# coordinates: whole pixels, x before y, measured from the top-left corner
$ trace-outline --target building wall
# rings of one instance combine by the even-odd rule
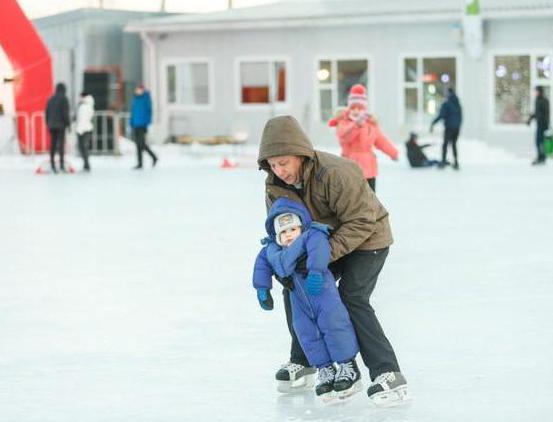
[[[539,48],[553,48],[553,19],[495,21],[486,23],[484,56],[476,60],[464,54],[459,22],[381,25],[321,28],[289,28],[270,30],[259,30],[169,33],[160,38],[155,38],[158,77],[153,92],[159,108],[156,118],[162,133],[167,129],[170,134],[213,135],[247,131],[251,143],[259,142],[263,126],[267,119],[277,114],[290,113],[297,117],[316,145],[335,143],[334,132],[317,121],[316,62],[322,56],[368,56],[372,80],[369,84],[370,109],[377,114],[383,130],[396,142],[402,141],[410,130],[426,131],[428,128],[414,128],[403,125],[401,120],[403,67],[401,57],[410,55],[425,56],[457,56],[457,90],[463,105],[465,120],[462,136],[485,140],[525,154],[532,148],[531,129],[524,127],[505,129],[494,128],[490,123],[492,115],[493,71],[489,56],[496,50],[510,48],[523,51]],[[238,90],[236,58],[246,56],[289,58],[289,89],[290,103],[288,108],[264,107],[245,110],[237,106]],[[167,62],[181,58],[205,58],[210,60],[213,67],[214,106],[210,110],[192,111],[166,106],[166,89],[165,66]]]
[[[119,12],[91,10],[83,10],[37,19],[34,23],[52,55],[55,82],[65,82],[68,87],[68,95],[73,108],[77,103],[79,94],[83,87],[83,75],[86,68],[113,65],[121,65],[123,72],[123,78],[126,83],[125,90],[126,96],[129,100],[133,85],[142,81],[142,48],[139,34],[124,33],[123,28],[126,22],[135,19],[152,15],[147,13]]]

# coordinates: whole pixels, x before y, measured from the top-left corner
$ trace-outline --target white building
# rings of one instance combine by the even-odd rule
[[[349,86],[359,82],[368,86],[370,108],[378,117],[385,132],[398,143],[410,130],[426,133],[431,120],[438,111],[446,86],[455,87],[464,108],[462,136],[484,140],[523,154],[531,155],[533,131],[524,124],[533,106],[533,86],[544,85],[548,94],[552,92],[553,22],[553,0],[480,0],[481,17],[464,19],[465,0],[325,1],[302,0],[206,14],[149,19],[129,24],[126,30],[141,33],[144,49],[143,62],[145,77],[154,98],[156,127],[160,137],[185,134],[203,136],[247,133],[249,142],[258,143],[265,121],[273,115],[287,113],[297,116],[315,144],[335,142],[333,131],[327,128],[326,122],[336,108],[345,103]]]
[[[109,102],[117,104],[117,108],[126,108],[134,85],[142,81],[140,37],[135,34],[124,33],[123,28],[128,22],[160,15],[162,13],[140,12],[91,8],[84,8],[32,20],[34,25],[51,53],[54,76],[54,83],[63,82],[67,85],[69,99],[72,107],[77,104],[80,93],[83,89],[85,72],[103,72],[109,76]]]

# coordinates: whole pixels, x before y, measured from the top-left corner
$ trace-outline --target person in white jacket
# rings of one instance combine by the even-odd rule
[[[86,92],[82,92],[80,101],[77,110],[76,132],[78,137],[78,146],[84,162],[84,171],[90,171],[89,158],[89,151],[88,151],[92,136],[93,126],[94,104],[94,98]]]

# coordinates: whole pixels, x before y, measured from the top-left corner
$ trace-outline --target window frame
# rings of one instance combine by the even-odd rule
[[[338,96],[337,87],[337,78],[333,77],[333,82],[329,83],[321,84],[318,79],[317,75],[320,61],[330,61],[333,75],[337,75],[337,61],[346,61],[367,60],[368,64],[367,68],[368,74],[368,86],[366,87],[368,99],[368,110],[371,114],[375,109],[375,90],[373,81],[375,80],[373,57],[369,54],[340,54],[330,53],[328,54],[320,54],[315,57],[313,70],[314,102],[315,106],[314,109],[313,122],[320,124],[327,124],[327,122],[322,120],[321,115],[321,108],[320,103],[321,99],[320,94],[321,89],[327,89],[330,85],[333,97],[337,100]],[[334,112],[339,105],[333,104]]]
[[[488,128],[494,131],[502,131],[509,130],[521,132],[527,132],[532,129],[525,122],[508,124],[509,123],[496,123],[495,118],[496,105],[495,98],[495,58],[498,56],[530,56],[530,110],[533,111],[533,104],[535,87],[540,85],[545,86],[549,86],[550,92],[550,96],[553,96],[553,74],[551,77],[548,84],[542,80],[538,79],[536,73],[536,63],[537,57],[544,56],[549,56],[553,58],[553,49],[541,48],[535,49],[493,49],[488,52],[488,63],[487,67],[488,75],[488,83],[489,87],[488,92],[488,108],[489,112],[488,121]],[[550,109],[550,118],[553,118],[553,110]]]
[[[289,108],[292,102],[291,97],[292,90],[290,89],[291,79],[291,62],[290,58],[286,56],[274,55],[269,56],[263,55],[247,55],[243,56],[237,56],[234,60],[234,82],[235,108],[240,111],[265,110],[283,110]],[[272,65],[276,62],[284,62],[286,67],[285,80],[285,101],[281,102],[255,103],[242,103],[241,67],[241,63],[252,63],[267,62],[269,65],[269,95],[272,97],[275,91],[275,77]]]
[[[167,58],[162,61],[162,77],[163,81],[162,86],[162,98],[166,108],[170,111],[211,111],[215,108],[214,95],[215,89],[214,66],[214,60],[209,57],[174,57],[170,58]],[[169,66],[177,66],[183,64],[207,64],[208,90],[208,104],[196,104],[170,103],[168,96],[168,79],[167,74]]]
[[[406,127],[407,123],[405,120],[406,116],[405,109],[405,88],[417,88],[417,120],[414,126],[409,128],[409,131],[414,131],[424,133],[429,133],[429,126],[425,125],[422,118],[423,114],[423,82],[420,78],[422,75],[424,59],[451,58],[455,60],[456,83],[455,87],[455,91],[462,101],[463,93],[462,56],[458,51],[450,50],[444,51],[422,52],[413,52],[409,53],[403,52],[399,55],[399,83],[400,91],[398,97],[398,105],[399,109],[398,118],[398,124],[402,127]],[[417,82],[405,82],[405,70],[404,63],[405,59],[417,59]]]

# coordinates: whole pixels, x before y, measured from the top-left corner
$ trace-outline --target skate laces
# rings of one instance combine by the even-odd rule
[[[304,367],[303,365],[297,364],[291,362],[287,362],[289,363],[282,365],[281,369],[283,369],[287,370],[287,371],[292,374],[301,371]]]
[[[382,374],[381,374],[374,380],[373,384],[378,384],[383,385],[381,386],[387,385],[395,380],[395,376],[393,372],[387,372]]]
[[[319,377],[319,382],[323,384],[325,383],[332,382],[334,381],[335,373],[335,368],[331,365],[325,367],[319,368],[318,379]]]
[[[344,379],[348,379],[353,380],[356,378],[356,372],[353,365],[353,362],[349,361],[341,364],[339,364],[338,369],[336,376],[336,380]]]

